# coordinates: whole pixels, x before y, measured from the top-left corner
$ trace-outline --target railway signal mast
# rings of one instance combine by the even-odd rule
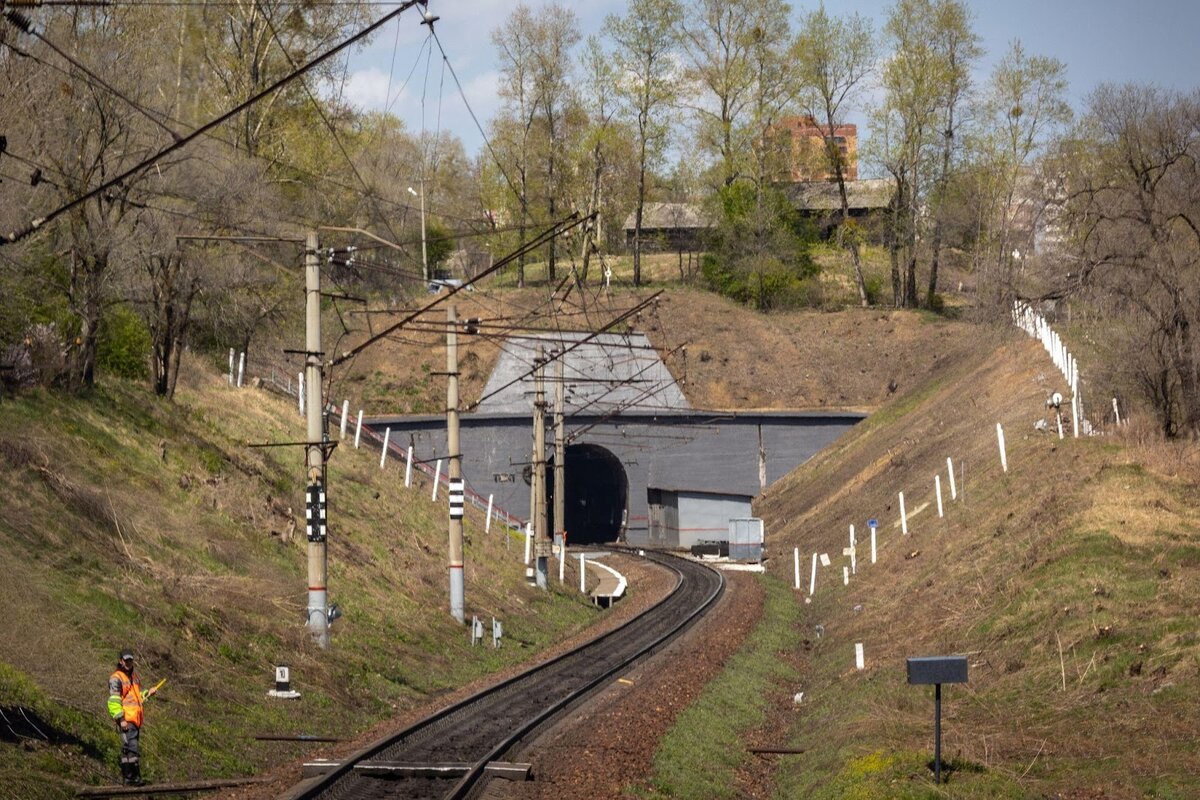
[[[464,623],[464,562],[463,539],[464,487],[462,475],[460,439],[457,334],[457,318],[455,305],[451,302],[447,308],[447,413],[448,477],[449,514],[448,520],[450,608],[451,614],[459,624]]]

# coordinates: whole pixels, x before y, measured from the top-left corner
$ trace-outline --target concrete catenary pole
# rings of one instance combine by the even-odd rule
[[[325,493],[323,399],[321,395],[323,384],[321,354],[319,243],[317,233],[311,231],[307,234],[305,256],[306,300],[305,383],[309,396],[306,405],[306,462],[308,487],[317,486],[321,494]],[[308,586],[307,627],[320,648],[328,648],[327,544],[324,532],[314,524],[310,528],[308,539]]]
[[[536,353],[534,418],[533,479],[535,483],[534,547],[536,574],[536,582],[539,588],[548,588],[548,540],[545,482],[545,427],[544,346],[539,344]]]
[[[554,501],[553,517],[556,534],[560,536],[562,546],[565,550],[567,538],[565,519],[565,404],[564,357],[560,354],[557,360],[555,396],[555,434]]]
[[[460,438],[457,334],[456,307],[451,303],[447,309],[447,417],[448,479],[451,499],[448,524],[449,560],[450,614],[460,623],[464,623],[464,570],[462,505],[454,502],[456,487],[461,487],[462,475]]]

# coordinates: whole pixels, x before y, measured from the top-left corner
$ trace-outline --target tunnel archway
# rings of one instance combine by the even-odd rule
[[[625,523],[628,495],[628,479],[620,460],[605,448],[590,444],[568,445],[565,451],[565,528],[569,545],[610,543],[617,540]],[[551,531],[559,529],[554,518],[554,485],[553,470],[553,456],[547,463],[546,482]]]

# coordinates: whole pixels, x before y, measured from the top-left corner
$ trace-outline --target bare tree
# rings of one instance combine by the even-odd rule
[[[1087,122],[1060,163],[1067,172],[1068,199],[1063,217],[1081,267],[1078,279],[1082,286],[1099,297],[1110,327],[1124,348],[1115,359],[1118,367],[1153,405],[1164,434],[1200,435],[1200,364],[1195,333],[1200,303],[1200,92],[1182,95],[1147,86],[1103,86],[1090,97]]]

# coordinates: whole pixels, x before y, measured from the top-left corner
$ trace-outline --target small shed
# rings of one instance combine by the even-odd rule
[[[800,217],[812,220],[818,224],[824,237],[828,237],[834,228],[841,208],[841,194],[837,181],[810,181],[784,184],[780,187]],[[895,193],[895,183],[888,179],[865,179],[845,182],[849,217],[869,225],[873,220],[887,212],[891,207]]]
[[[675,489],[648,488],[649,539],[655,546],[688,549],[698,544],[711,543],[729,543],[730,520],[750,517],[752,496],[747,495]]]
[[[643,251],[675,252],[696,251],[703,249],[703,241],[706,233],[714,227],[714,223],[699,205],[688,203],[648,203],[644,206],[641,233]],[[633,246],[635,227],[635,213],[630,213],[624,223],[625,240],[627,248]]]

